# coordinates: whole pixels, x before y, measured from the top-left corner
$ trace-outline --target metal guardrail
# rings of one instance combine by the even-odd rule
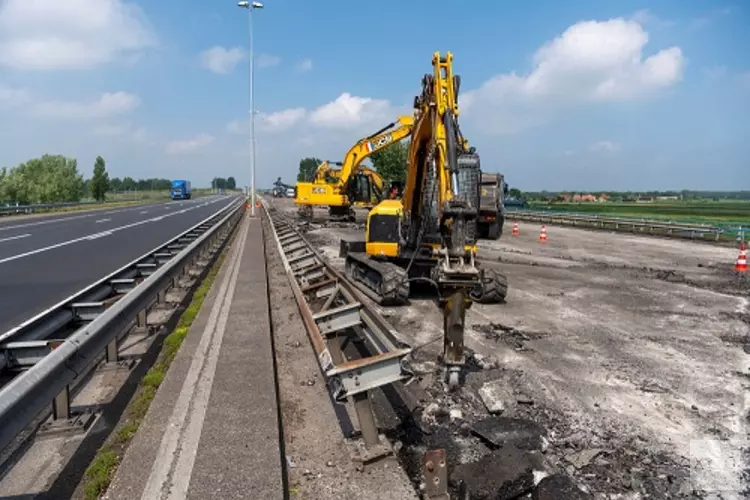
[[[692,224],[685,224],[668,221],[664,222],[644,219],[627,218],[593,215],[584,215],[522,210],[510,210],[506,212],[506,218],[554,224],[577,226],[590,226],[620,230],[630,229],[634,232],[646,232],[652,234],[664,234],[669,236],[688,237],[693,240],[697,237],[703,238],[707,235],[718,241],[724,232],[722,228],[710,225]]]
[[[0,216],[5,215],[25,213],[33,213],[40,210],[49,210],[61,208],[84,206],[91,206],[100,205],[105,206],[110,203],[120,202],[123,200],[114,200],[110,201],[102,201],[66,202],[42,204],[22,205],[0,205]]]
[[[413,375],[406,362],[406,358],[413,350],[348,280],[326,262],[286,217],[263,200],[262,202],[269,220],[311,343],[331,394],[336,401],[344,402],[352,398],[368,454],[372,458],[384,453],[367,392],[380,387],[411,379]],[[358,342],[364,344],[365,348],[356,350],[356,359],[347,359],[351,355],[342,346]]]
[[[155,302],[164,301],[166,292],[194,265],[217,250],[241,218],[243,203],[239,201],[229,205],[166,243],[147,253],[101,280],[0,336],[0,367],[7,369],[25,369],[0,390],[0,452],[41,413],[52,404],[54,419],[67,419],[70,415],[70,388],[72,383],[87,373],[104,354],[109,362],[118,361],[118,343],[131,329],[133,325],[146,326],[146,312]]]

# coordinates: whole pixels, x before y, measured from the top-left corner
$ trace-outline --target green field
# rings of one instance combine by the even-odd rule
[[[718,224],[722,225],[736,223],[750,224],[750,201],[698,201],[696,202],[669,202],[635,203],[531,203],[528,207],[533,210],[547,210],[557,212],[567,212],[583,214],[644,218],[696,223]]]

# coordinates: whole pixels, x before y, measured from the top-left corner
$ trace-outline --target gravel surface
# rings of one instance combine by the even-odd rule
[[[545,476],[560,473],[597,498],[748,498],[747,442],[750,376],[750,285],[739,286],[733,270],[737,249],[685,241],[548,226],[548,242],[538,242],[539,226],[521,223],[521,236],[480,242],[481,263],[508,275],[509,289],[506,305],[473,305],[467,315],[467,346],[474,354],[464,388],[457,394],[446,394],[436,362],[442,333],[440,312],[429,299],[413,299],[407,307],[381,309],[395,327],[418,347],[413,361],[420,374],[420,387],[430,396],[417,420],[422,429],[393,424],[394,437],[405,441],[401,459],[414,480],[418,482],[418,454],[430,446],[446,446],[451,467],[475,463],[497,447],[470,429],[488,417],[507,432],[506,417],[541,425],[546,431],[533,452],[541,454],[535,485]],[[338,268],[344,263],[337,257],[340,237],[362,236],[363,224],[324,224],[320,211],[306,236]],[[274,202],[285,210],[295,210],[287,199]]]

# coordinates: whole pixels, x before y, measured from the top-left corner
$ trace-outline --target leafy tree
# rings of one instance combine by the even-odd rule
[[[508,192],[509,196],[510,197],[516,199],[520,199],[523,197],[523,193],[517,188],[510,188]]]
[[[131,177],[128,176],[123,179],[122,184],[122,189],[126,191],[131,191],[135,190],[138,186],[137,182]]]
[[[215,177],[212,181],[212,187],[216,189],[226,189],[227,187],[227,179],[218,177]]]
[[[387,181],[405,181],[408,161],[408,142],[398,142],[372,154],[370,159],[376,171]]]
[[[297,182],[310,182],[313,180],[314,172],[323,161],[319,159],[314,157],[307,157],[300,160],[298,173],[297,178]]]
[[[22,204],[52,203],[78,201],[82,198],[84,191],[84,181],[82,175],[77,171],[77,160],[60,155],[46,155],[40,158],[32,159],[13,168],[3,170],[0,185],[0,199],[18,202]]]
[[[230,176],[230,177],[227,178],[227,189],[233,190],[236,189],[236,182],[235,178]]]
[[[100,156],[96,157],[93,173],[90,183],[90,191],[95,200],[99,201],[103,201],[110,187],[109,184],[109,176],[106,170],[105,160]]]

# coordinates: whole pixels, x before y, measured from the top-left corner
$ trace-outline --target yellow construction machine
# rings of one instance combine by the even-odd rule
[[[330,219],[354,220],[353,206],[372,207],[384,198],[382,177],[374,171],[360,164],[370,155],[402,140],[410,135],[414,120],[413,116],[400,116],[396,121],[389,124],[373,134],[358,141],[347,153],[343,162],[323,162],[317,169],[312,182],[297,182],[295,204],[299,205],[302,216],[311,219],[314,206],[328,206]],[[341,169],[333,169],[330,165],[338,165]]]
[[[443,56],[437,51],[432,58],[433,74],[423,77],[421,95],[414,98],[415,120],[410,137],[408,172],[402,200],[384,200],[369,212],[364,241],[342,241],[340,256],[345,258],[347,276],[368,296],[383,305],[396,305],[408,302],[411,281],[425,281],[436,289],[444,318],[444,339],[443,358],[448,385],[455,389],[461,382],[462,368],[466,361],[464,350],[464,314],[474,301],[485,303],[503,303],[507,289],[507,282],[504,276],[477,266],[476,228],[480,204],[481,169],[479,156],[462,135],[458,123],[459,110],[457,98],[461,77],[453,75],[451,52]]]

